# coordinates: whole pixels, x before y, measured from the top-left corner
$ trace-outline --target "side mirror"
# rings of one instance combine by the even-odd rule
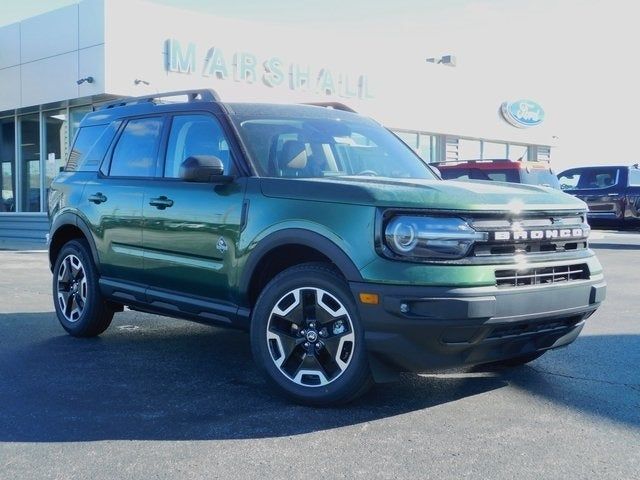
[[[208,183],[223,183],[229,181],[232,177],[224,175],[224,167],[222,161],[218,158],[214,156],[200,155],[188,157],[180,166],[180,178],[186,181]]]

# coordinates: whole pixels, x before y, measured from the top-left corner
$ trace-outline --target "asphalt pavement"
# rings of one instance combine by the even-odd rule
[[[110,329],[97,339],[75,339],[66,335],[54,316],[46,252],[38,251],[0,251],[0,479],[104,479],[259,478],[263,479],[326,478],[352,478],[639,479],[640,472],[640,233],[594,231],[592,244],[605,268],[609,296],[600,310],[590,319],[578,340],[568,348],[552,351],[527,366],[510,370],[471,369],[432,375],[405,375],[399,383],[379,385],[357,402],[341,408],[317,409],[293,405],[270,391],[252,363],[247,334],[129,311],[117,314]]]

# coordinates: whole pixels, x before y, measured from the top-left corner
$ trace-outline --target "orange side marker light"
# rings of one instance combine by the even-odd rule
[[[359,296],[361,303],[366,304],[377,305],[379,302],[379,295],[374,293],[360,293]]]

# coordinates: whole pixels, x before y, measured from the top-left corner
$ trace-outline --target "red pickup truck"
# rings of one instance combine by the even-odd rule
[[[506,159],[486,159],[436,163],[435,167],[440,171],[442,178],[446,180],[451,179],[487,180],[516,183],[539,185],[560,189],[560,185],[556,176],[550,167],[548,162],[540,161],[533,162],[527,161],[517,161]]]

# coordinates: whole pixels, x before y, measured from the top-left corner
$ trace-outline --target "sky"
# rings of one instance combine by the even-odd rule
[[[632,0],[267,0],[152,0],[157,3],[229,17],[263,22],[302,25],[323,29],[335,39],[367,45],[392,45],[403,51],[413,51],[425,56],[455,52],[461,65],[475,72],[489,71],[494,75],[514,76],[524,89],[529,85],[554,105],[554,117],[560,120],[558,147],[554,153],[555,169],[577,164],[635,163],[640,161],[640,147],[635,144],[640,108],[640,74],[638,49],[640,34],[636,24],[640,14],[640,3]],[[1,0],[0,25],[8,23],[76,2],[68,0]]]

